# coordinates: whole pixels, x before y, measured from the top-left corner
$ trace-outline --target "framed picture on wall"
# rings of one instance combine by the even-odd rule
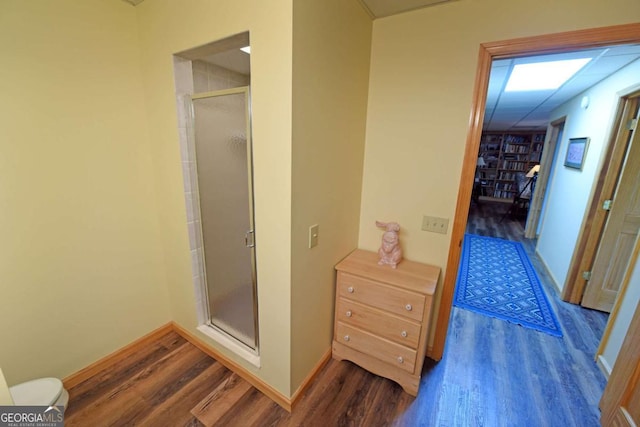
[[[589,137],[584,137],[582,138],[570,138],[565,160],[564,166],[581,170],[583,165],[589,142]]]

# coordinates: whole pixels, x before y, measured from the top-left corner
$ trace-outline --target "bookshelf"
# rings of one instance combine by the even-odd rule
[[[518,192],[514,180],[515,174],[519,172],[527,173],[532,167],[540,162],[545,136],[545,132],[483,132],[478,155],[483,157],[486,164],[482,167],[478,167],[478,176],[481,186],[480,196],[496,200],[510,202]]]

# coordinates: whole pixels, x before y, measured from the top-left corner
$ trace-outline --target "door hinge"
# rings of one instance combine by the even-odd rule
[[[610,199],[604,201],[602,206],[603,210],[610,211],[612,206],[613,201]]]
[[[628,130],[635,130],[637,126],[638,120],[639,119],[631,119],[628,124]]]
[[[587,281],[591,280],[592,273],[590,272],[592,271],[584,271],[582,274],[583,279]]]

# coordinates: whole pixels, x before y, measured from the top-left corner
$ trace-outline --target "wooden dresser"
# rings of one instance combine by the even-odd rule
[[[408,394],[417,395],[427,344],[433,297],[440,271],[437,267],[404,260],[394,269],[387,265],[378,265],[378,254],[357,249],[336,266],[337,274],[336,305],[332,354],[334,359],[351,361],[375,374],[388,378],[400,384]]]

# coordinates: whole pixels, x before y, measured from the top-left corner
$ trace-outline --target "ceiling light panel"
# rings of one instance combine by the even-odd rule
[[[578,59],[574,59],[523,64],[516,64],[513,69],[505,90],[506,92],[529,91],[552,90],[556,89],[566,82],[589,62],[592,58],[582,58]]]

